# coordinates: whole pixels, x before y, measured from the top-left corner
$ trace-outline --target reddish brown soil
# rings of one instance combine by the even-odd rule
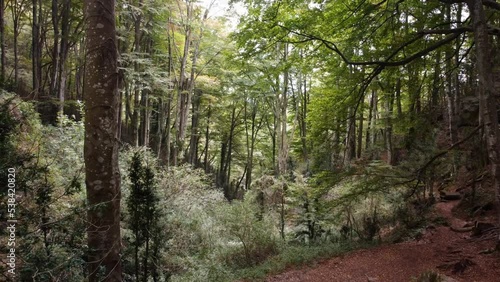
[[[500,257],[496,254],[479,254],[479,252],[494,246],[494,239],[482,240],[475,238],[471,238],[470,233],[458,233],[445,226],[427,228],[420,240],[380,246],[376,248],[354,251],[343,256],[330,259],[319,263],[312,267],[305,267],[301,269],[291,269],[281,274],[268,277],[267,282],[292,281],[329,281],[350,281],[355,282],[360,281],[396,282],[411,281],[411,279],[428,270],[433,270],[459,281],[467,282],[480,281],[489,282],[500,281]],[[436,205],[437,213],[447,219],[450,225],[461,228],[465,222],[452,214],[452,209],[459,201],[441,202]],[[466,268],[463,273],[453,273],[453,268],[447,269],[437,268],[440,266],[460,261],[462,259],[468,259],[475,264]],[[447,281],[455,281],[451,279]]]

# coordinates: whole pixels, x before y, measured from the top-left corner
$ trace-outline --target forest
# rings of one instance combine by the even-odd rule
[[[498,106],[500,101],[500,4],[495,0],[149,0],[0,0],[0,259],[1,281],[336,281],[492,281],[500,275],[498,268],[500,253],[500,139]],[[474,257],[449,249],[458,259],[432,269],[415,267],[403,280],[363,272],[362,278],[333,276],[313,279],[286,280],[285,271],[363,250],[377,252],[413,241],[432,245],[433,238],[440,242],[441,234],[452,236],[466,249],[474,245]],[[460,280],[443,280],[446,274]]]

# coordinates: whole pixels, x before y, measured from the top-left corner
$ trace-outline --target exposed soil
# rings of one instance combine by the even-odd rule
[[[493,247],[495,243],[493,236],[471,237],[471,232],[456,232],[447,226],[428,226],[420,239],[396,244],[384,245],[371,249],[360,250],[320,262],[313,266],[300,269],[291,269],[281,274],[268,277],[266,281],[270,282],[287,281],[343,281],[364,282],[368,281],[391,282],[408,281],[426,271],[431,270],[436,271],[446,276],[449,281],[460,281],[467,282],[480,281],[489,282],[500,281],[500,256],[496,254],[480,254],[480,252]],[[436,213],[447,220],[451,227],[462,228],[466,222],[453,214],[452,210],[460,201],[449,201],[436,203]]]

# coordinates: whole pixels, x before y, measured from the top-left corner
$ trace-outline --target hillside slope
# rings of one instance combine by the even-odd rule
[[[314,282],[325,281],[350,281],[354,282],[379,281],[408,281],[426,271],[431,270],[436,271],[446,276],[447,281],[487,282],[500,281],[500,259],[495,254],[479,254],[483,251],[494,246],[495,242],[492,235],[474,236],[469,232],[455,232],[449,227],[462,228],[466,222],[454,215],[452,210],[460,201],[451,201],[436,203],[436,215],[446,218],[449,226],[437,226],[429,225],[418,240],[386,245],[371,249],[359,250],[321,262],[314,266],[301,269],[291,269],[281,274],[269,277],[266,281],[271,282],[290,281],[309,281]]]

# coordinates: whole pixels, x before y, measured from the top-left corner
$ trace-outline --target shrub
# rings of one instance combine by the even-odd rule
[[[235,201],[223,208],[219,211],[221,223],[225,232],[229,235],[229,246],[225,255],[224,253],[224,258],[227,264],[242,267],[253,266],[263,261],[270,256],[278,253],[278,239],[272,223],[268,218],[258,219],[259,207],[251,200],[253,197],[247,195],[247,199],[243,201]]]

